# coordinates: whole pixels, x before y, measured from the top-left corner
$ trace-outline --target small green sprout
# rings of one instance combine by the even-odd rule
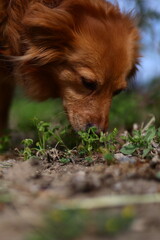
[[[79,131],[78,133],[80,137],[81,141],[80,148],[80,153],[83,154],[91,155],[94,152],[98,151],[102,152],[102,153],[107,151],[111,152],[111,153],[115,151],[115,145],[117,142],[116,138],[118,134],[118,130],[116,129],[114,129],[112,133],[106,133],[100,132],[98,135],[97,130],[95,127],[92,127],[85,132],[85,131]]]
[[[84,154],[88,154],[89,156],[92,152],[93,151],[97,149],[99,144],[99,137],[96,132],[98,130],[94,127],[89,128],[87,131],[79,131],[78,133],[80,137],[82,146],[81,145],[81,149],[80,151]]]
[[[59,161],[60,163],[65,164],[69,163],[71,160],[68,158],[61,158]]]
[[[43,121],[39,121],[36,117],[34,120],[34,122],[37,132],[38,137],[38,141],[36,143],[36,147],[39,153],[44,154],[47,147],[47,145],[54,133],[54,131],[58,128],[55,128],[51,129],[51,124]]]
[[[109,166],[111,164],[114,163],[115,157],[114,159],[114,154],[112,153],[108,153],[104,155],[104,158],[107,162]]]
[[[143,158],[147,157],[152,150],[153,148],[153,146],[152,141],[159,142],[160,130],[160,129],[156,130],[155,126],[150,126],[144,133],[143,130],[135,130],[132,135],[128,134],[128,136],[121,138],[126,141],[127,145],[123,146],[120,151],[124,154],[129,155],[131,155],[137,153]]]
[[[65,147],[66,152],[70,152],[66,145],[65,145],[63,140],[61,136],[62,135],[66,132],[66,130],[60,131],[60,127],[51,127],[51,124],[43,121],[39,121],[36,117],[34,120],[34,125],[35,125],[38,138],[37,142],[35,142],[31,139],[26,139],[22,141],[23,146],[24,144],[24,149],[21,153],[25,160],[26,160],[36,155],[41,156],[43,156],[46,152],[47,148],[51,145],[51,142],[56,140],[56,146],[61,145],[64,149]]]
[[[87,156],[86,158],[85,156],[85,159],[88,163],[92,163],[93,161],[92,157],[91,156]]]
[[[22,144],[23,146],[24,144],[24,148],[22,152],[21,153],[24,158],[24,160],[26,160],[30,159],[33,155],[33,149],[31,147],[33,144],[33,140],[31,139],[25,139],[21,142]]]

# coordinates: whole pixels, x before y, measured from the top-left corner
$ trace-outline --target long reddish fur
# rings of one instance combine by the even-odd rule
[[[82,32],[81,37],[86,45],[86,49],[89,49],[93,42],[86,43],[86,36],[92,34],[92,21],[94,19],[100,23],[108,22],[108,27],[111,20],[112,30],[112,34],[120,33],[119,38],[113,42],[115,46],[120,43],[125,44],[121,38],[121,31],[123,31],[123,35],[132,35],[130,44],[131,58],[129,63],[131,66],[127,73],[129,77],[133,75],[136,70],[136,64],[138,63],[139,51],[139,33],[133,22],[133,19],[127,14],[122,14],[117,6],[115,6],[103,0],[0,0],[0,91],[0,135],[7,126],[8,111],[16,83],[21,83],[32,97],[37,100],[44,100],[51,97],[56,97],[69,98],[63,90],[63,85],[66,85],[60,79],[58,71],[62,71],[66,66],[66,62],[71,60],[71,52],[74,52],[77,47],[77,42],[79,38],[77,34]],[[89,121],[96,125],[100,126],[102,129],[106,128],[108,120],[108,112],[101,118],[107,118],[106,123],[95,116],[95,109],[92,98],[91,103],[91,113],[86,110],[86,114],[92,115],[86,120],[85,116],[80,117],[79,122],[71,117],[70,121],[75,128],[79,125],[83,129],[83,122]],[[67,106],[67,112],[76,112],[71,101]],[[90,25],[87,29],[84,22],[85,16]],[[76,105],[80,108],[86,104],[82,101]],[[105,67],[103,62],[100,67],[103,73]],[[91,58],[89,62],[93,63],[97,61]],[[117,65],[115,71],[117,75],[119,70]],[[110,92],[116,91],[112,85]],[[119,68],[121,68],[121,59],[119,62]],[[117,56],[112,57],[117,61]],[[102,50],[105,46],[100,46]],[[111,60],[105,59],[106,62]],[[79,88],[79,83],[76,87]],[[105,94],[100,98],[102,99]],[[95,42],[97,41],[95,36]]]

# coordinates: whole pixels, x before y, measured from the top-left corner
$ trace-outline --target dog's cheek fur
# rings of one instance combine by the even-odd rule
[[[23,41],[23,56],[17,58],[19,62],[18,61],[17,74],[25,77],[19,78],[21,82],[28,90],[29,95],[38,100],[57,95],[59,96],[57,89],[57,94],[50,91],[54,91],[52,86],[54,85],[54,90],[59,82],[56,82],[57,74],[56,66],[61,65],[66,61],[67,52],[72,49],[74,36],[72,31],[74,23],[71,15],[64,11],[60,11],[55,9],[51,9],[39,3],[36,3],[27,11],[26,16],[23,21],[24,26]],[[52,74],[45,74],[52,71]],[[43,72],[43,67],[45,69]]]
[[[46,100],[49,98],[55,98],[60,97],[60,93],[59,86],[58,81],[57,83],[56,72],[53,76],[52,71],[50,71],[50,67],[48,70],[47,66],[43,67],[36,67],[30,66],[30,68],[27,64],[27,67],[23,66],[23,70],[22,68],[20,69],[18,68],[16,73],[15,73],[17,76],[17,80],[20,84],[24,86],[25,91],[28,96],[35,100],[42,101]],[[23,77],[23,82],[22,80]]]

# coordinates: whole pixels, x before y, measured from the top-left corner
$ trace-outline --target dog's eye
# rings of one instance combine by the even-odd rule
[[[116,90],[113,94],[113,96],[115,96],[119,94],[125,90],[123,89],[120,89]]]
[[[90,90],[95,91],[97,87],[97,82],[92,81],[83,77],[81,77],[81,80],[83,84],[85,87],[86,88]]]

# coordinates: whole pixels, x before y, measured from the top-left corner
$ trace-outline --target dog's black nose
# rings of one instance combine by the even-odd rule
[[[86,125],[86,130],[85,128],[86,132],[89,128],[95,127],[96,129],[96,131],[95,131],[97,135],[99,135],[101,131],[105,133],[107,129],[105,128],[103,128],[105,129],[101,128],[95,124],[89,123]]]
[[[86,126],[86,131],[90,128],[95,127],[96,129],[96,126],[94,124],[90,123],[89,122]]]
[[[90,123],[89,122],[86,126],[86,131],[90,129],[91,128],[95,128],[95,132],[98,136],[100,134],[100,130],[98,126],[94,124]]]

